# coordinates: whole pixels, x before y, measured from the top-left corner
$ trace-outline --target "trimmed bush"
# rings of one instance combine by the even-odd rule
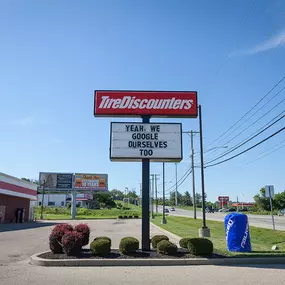
[[[73,227],[69,224],[59,224],[55,226],[52,231],[61,231],[65,233],[66,232],[73,231]]]
[[[124,237],[126,238],[122,238],[119,245],[119,249],[122,254],[129,254],[133,252],[134,252],[139,249],[139,242],[136,238],[132,237]]]
[[[49,237],[49,245],[51,252],[55,254],[59,254],[63,252],[62,246],[61,243],[62,236],[65,234],[61,231],[52,231]]]
[[[132,219],[134,217],[131,215],[129,215],[129,218]]]
[[[168,255],[173,255],[177,253],[177,246],[174,244],[166,240],[161,240],[157,245],[157,252]]]
[[[211,256],[213,252],[213,243],[209,240],[205,238],[193,238],[188,241],[188,249],[191,254],[199,256]]]
[[[62,241],[61,242],[63,250],[66,254],[71,256],[75,256],[79,254],[82,246],[82,233],[77,232],[75,231],[71,231],[73,232],[69,232],[65,233],[62,237]]]
[[[134,218],[137,219],[140,217],[138,215],[134,215]]]
[[[110,248],[111,246],[111,239],[109,237],[105,236],[98,236],[100,237],[96,237],[93,241],[101,240],[102,239],[107,240],[110,244]]]
[[[111,242],[107,239],[103,238],[99,238],[101,239],[96,239],[91,243],[90,248],[91,251],[93,255],[101,256],[105,256],[109,254],[111,250]]]
[[[169,241],[169,238],[165,235],[154,235],[151,239],[151,243],[153,248],[157,248],[157,244],[161,241],[164,240]]]
[[[188,242],[192,239],[190,238],[182,238],[179,242],[180,247],[183,248],[188,249]]]
[[[61,241],[64,234],[68,232],[73,231],[73,227],[71,225],[67,224],[58,224],[53,228],[51,233],[49,237],[49,245],[51,252],[55,253],[53,254],[58,254],[63,252]]]
[[[129,217],[126,215],[124,215],[124,219],[127,219]]]
[[[77,232],[82,234],[82,246],[88,245],[89,241],[90,231],[90,229],[87,224],[79,224],[75,226],[74,230]]]
[[[122,219],[123,217],[124,216],[120,215],[119,214],[118,219]]]

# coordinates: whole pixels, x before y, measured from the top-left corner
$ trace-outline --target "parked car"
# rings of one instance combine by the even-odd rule
[[[281,209],[278,213],[278,216],[284,216],[285,214],[285,209]]]
[[[229,212],[229,209],[221,208],[223,209],[219,209],[219,212]]]
[[[231,208],[227,210],[230,212],[235,212],[237,210],[235,208]]]
[[[243,209],[239,209],[239,212],[247,212],[249,210],[246,208],[241,208]]]
[[[215,212],[213,208],[209,207],[206,207],[205,212],[208,213],[214,213]]]
[[[175,211],[175,208],[173,207],[169,209],[171,210],[169,211]]]
[[[169,213],[169,209],[167,208],[165,208],[164,211],[164,213]]]

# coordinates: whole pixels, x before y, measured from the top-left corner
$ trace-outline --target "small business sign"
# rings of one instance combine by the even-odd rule
[[[45,188],[45,190],[55,191],[68,190],[72,190],[73,186],[73,173],[54,173],[40,172],[40,178],[39,176],[40,185]]]
[[[74,189],[76,190],[80,190],[99,191],[107,191],[108,189],[108,175],[106,174],[89,174],[75,173],[74,185]]]
[[[195,118],[198,116],[197,101],[197,91],[95,91],[94,98],[94,116],[101,116],[114,117],[118,116],[125,117],[139,117],[143,116],[162,117],[188,117]]]
[[[150,159],[150,161],[162,162],[173,161],[182,161],[182,125],[179,123],[122,123],[112,122],[111,125],[110,159],[113,161],[139,161],[145,158]]]

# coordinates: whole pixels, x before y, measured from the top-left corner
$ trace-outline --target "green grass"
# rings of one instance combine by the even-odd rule
[[[132,216],[136,215],[141,216],[141,210],[139,207],[131,205],[129,210],[115,209],[117,208],[107,209],[94,210],[83,208],[77,208],[76,211],[76,219],[91,219],[118,218],[118,216]],[[53,208],[45,207],[43,213],[43,218],[45,219],[52,220],[71,219],[70,209],[64,208]],[[35,215],[37,219],[40,219],[40,215],[41,211],[40,207],[36,207],[35,210]]]
[[[234,256],[280,256],[285,256],[285,231],[275,231],[268,229],[258,228],[254,227],[250,227],[250,236],[253,253],[238,253],[228,252],[226,246],[224,226],[223,222],[207,221],[207,225],[211,231],[211,238],[209,238],[214,244],[215,251],[225,255]],[[198,231],[202,225],[202,221],[193,219],[192,218],[182,217],[169,216],[167,219],[167,224],[162,226],[160,218],[155,218],[152,222],[160,227],[181,237],[198,237]],[[278,245],[280,251],[271,251],[272,245]]]
[[[193,206],[177,206],[176,208],[180,209],[189,210],[193,211],[194,210]],[[196,209],[201,209],[199,208],[198,208]]]

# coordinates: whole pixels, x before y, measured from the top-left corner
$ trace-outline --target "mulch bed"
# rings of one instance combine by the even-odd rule
[[[109,255],[105,256],[106,257],[93,256],[90,250],[86,249],[83,249],[80,254],[81,255],[75,256],[69,256],[65,254],[54,254],[51,252],[47,252],[40,255],[38,257],[46,259],[87,259],[85,258],[92,259],[134,259],[139,258],[139,259],[143,258],[162,259],[175,259],[180,258],[178,259],[197,258],[202,258],[200,257],[189,254],[187,250],[180,248],[179,247],[177,254],[171,256],[158,253],[154,250],[146,251],[139,250],[129,255],[124,255],[120,253],[118,249],[112,249]],[[216,254],[214,253],[211,257],[205,257],[208,258],[224,258],[227,257],[222,255]]]

